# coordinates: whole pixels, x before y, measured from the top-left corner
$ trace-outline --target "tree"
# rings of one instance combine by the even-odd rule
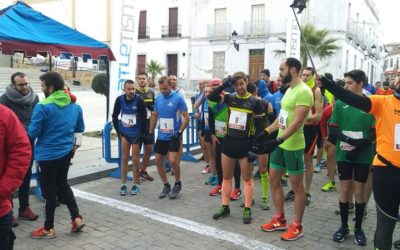
[[[146,73],[150,74],[151,76],[151,81],[149,84],[150,87],[154,87],[155,85],[155,77],[156,79],[157,75],[162,74],[162,72],[165,68],[160,64],[156,61],[152,60],[149,60],[151,61],[147,64],[145,69]]]
[[[91,86],[92,88],[96,93],[108,96],[109,90],[109,82],[107,76],[107,74],[103,73],[99,73],[93,78]]]
[[[321,60],[329,58],[333,56],[340,48],[340,47],[335,44],[340,39],[329,37],[331,33],[329,30],[324,29],[318,30],[311,24],[306,24],[302,27],[302,31],[309,47],[311,56],[320,58]],[[302,38],[300,45],[300,55],[303,67],[306,67],[308,62],[308,58],[306,46]],[[284,50],[274,50],[275,56],[281,55],[287,52]],[[282,42],[286,43],[286,38],[279,38]]]

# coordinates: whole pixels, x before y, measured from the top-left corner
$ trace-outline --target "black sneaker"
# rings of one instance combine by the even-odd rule
[[[229,206],[222,205],[222,206],[219,210],[218,212],[213,215],[213,219],[216,220],[224,218],[230,215],[230,210]]]
[[[261,175],[259,170],[255,172],[253,176],[253,179],[256,180],[260,180],[261,179]]]
[[[306,194],[306,196],[305,205],[309,205],[311,202],[311,195],[310,194]]]
[[[400,249],[400,240],[398,240],[394,242],[393,245],[395,249]]]
[[[349,229],[347,226],[346,228],[342,227],[333,235],[333,241],[338,242],[343,242],[345,238],[349,235]]]
[[[291,190],[286,194],[285,199],[286,202],[290,201],[294,201],[295,199],[295,194],[293,190]]]
[[[243,211],[243,223],[246,224],[250,224],[252,220],[251,214],[251,210],[252,209],[248,208],[245,207]]]
[[[362,229],[355,229],[354,232],[355,241],[354,242],[358,245],[362,246],[366,246],[367,241],[366,238],[366,237]]]
[[[165,184],[164,187],[161,193],[160,192],[159,198],[164,198],[171,192],[171,188],[170,185],[166,186]]]
[[[283,178],[281,178],[281,185],[284,186],[288,186],[288,182],[287,179]]]
[[[175,184],[172,190],[168,195],[170,199],[176,199],[178,195],[182,188],[182,184]]]

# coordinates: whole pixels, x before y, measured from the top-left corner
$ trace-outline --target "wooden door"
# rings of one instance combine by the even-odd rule
[[[167,57],[167,75],[174,75],[178,76],[177,73],[177,54],[168,54]]]
[[[137,76],[140,73],[145,71],[146,63],[146,55],[138,55],[137,58]]]
[[[178,34],[178,8],[169,8],[169,28],[168,26],[169,37],[176,37]]]
[[[249,52],[249,80],[250,82],[254,82],[259,80],[259,76],[260,72],[264,69],[264,49],[250,49]]]

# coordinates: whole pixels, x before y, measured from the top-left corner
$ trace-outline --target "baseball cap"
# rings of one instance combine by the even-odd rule
[[[222,86],[222,80],[219,78],[214,78],[212,79],[208,82],[209,87],[210,86]]]

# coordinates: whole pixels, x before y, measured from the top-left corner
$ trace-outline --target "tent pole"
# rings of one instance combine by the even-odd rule
[[[106,64],[106,70],[107,86],[108,90],[106,96],[106,124],[108,121],[109,115],[109,111],[110,91],[110,63],[107,57]]]
[[[52,57],[50,52],[48,52],[49,58],[49,72],[53,71],[52,70]]]

